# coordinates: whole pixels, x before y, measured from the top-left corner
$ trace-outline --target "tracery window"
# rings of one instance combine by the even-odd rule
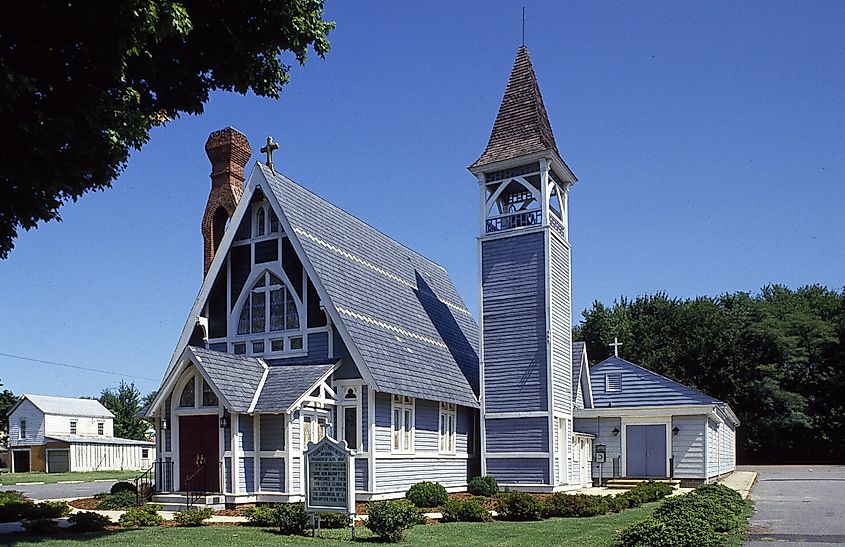
[[[195,377],[191,377],[186,384],[182,391],[180,396],[179,407],[195,407]]]
[[[241,309],[239,317],[237,335],[289,330],[298,330],[300,326],[299,315],[294,297],[284,284],[280,278],[268,271],[263,274],[253,286]]]

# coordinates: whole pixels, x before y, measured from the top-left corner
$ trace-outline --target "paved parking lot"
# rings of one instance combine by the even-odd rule
[[[0,491],[9,490],[13,490],[20,491],[33,500],[58,499],[81,498],[90,497],[97,493],[104,492],[108,492],[115,481],[110,481],[104,482],[87,482],[68,484],[56,483],[58,484],[26,484],[18,485],[0,486]]]
[[[758,472],[758,478],[750,497],[755,502],[755,513],[751,520],[749,540],[746,545],[756,547],[772,547],[773,542],[788,545],[845,545],[845,466],[807,466],[767,466],[739,467],[744,470],[754,470]]]

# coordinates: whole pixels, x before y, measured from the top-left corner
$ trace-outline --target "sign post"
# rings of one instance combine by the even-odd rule
[[[599,467],[599,486],[603,486],[603,466],[606,460],[606,445],[602,444],[595,445],[595,451],[596,451],[594,459],[598,463]]]
[[[329,512],[345,513],[350,519],[353,539],[355,535],[355,499],[354,452],[349,450],[345,441],[338,442],[327,436],[316,443],[309,443],[305,455],[305,511],[311,514],[312,526],[312,535],[314,535],[314,517],[316,513]]]

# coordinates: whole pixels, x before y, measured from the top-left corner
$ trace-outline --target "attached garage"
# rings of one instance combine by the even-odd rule
[[[70,471],[70,460],[69,449],[46,449],[47,471],[49,473],[65,473]]]

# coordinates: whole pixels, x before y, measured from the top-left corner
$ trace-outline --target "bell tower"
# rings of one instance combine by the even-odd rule
[[[568,190],[577,180],[559,154],[527,48],[520,47],[485,151],[469,168],[478,179],[480,202],[479,266],[481,282],[482,473],[496,477],[500,484],[548,491],[562,488],[571,483],[572,398],[570,248],[568,237]]]

